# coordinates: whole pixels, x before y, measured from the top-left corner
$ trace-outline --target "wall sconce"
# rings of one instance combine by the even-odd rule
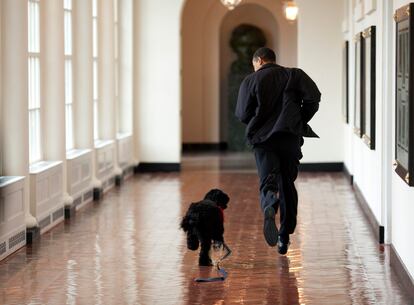
[[[299,11],[298,7],[294,1],[287,1],[285,4],[285,15],[286,19],[290,21],[294,21],[297,19],[298,11]]]

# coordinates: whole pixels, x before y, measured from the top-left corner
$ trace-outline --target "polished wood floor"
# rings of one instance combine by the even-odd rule
[[[61,224],[42,236],[39,244],[23,248],[0,263],[0,304],[88,304],[189,304],[250,304],[254,305],[265,304],[411,304],[389,266],[389,249],[377,244],[346,180],[340,173],[330,174],[325,173],[315,174],[301,173],[297,183],[300,198],[298,227],[287,256],[280,256],[275,249],[267,246],[262,235],[262,217],[259,210],[256,173],[252,171],[236,169],[232,166],[225,168],[211,164],[211,158],[203,159],[201,166],[197,166],[196,159],[191,158],[181,173],[143,174],[132,177],[120,188],[116,188],[107,193],[101,202],[88,205],[76,214],[75,218]],[[222,265],[228,272],[227,281],[218,283],[195,283],[193,278],[216,274],[212,268],[197,266],[197,253],[186,250],[184,234],[178,229],[178,223],[190,202],[198,200],[212,187],[224,189],[232,197],[225,217],[225,239],[234,252]]]

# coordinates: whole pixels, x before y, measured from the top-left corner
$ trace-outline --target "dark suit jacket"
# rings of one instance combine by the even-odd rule
[[[313,80],[301,69],[284,67],[270,63],[264,65],[256,72],[251,74],[244,79],[240,87],[235,114],[242,123],[247,124],[246,131],[246,136],[249,143],[253,145],[264,142],[273,134],[277,132],[286,132],[305,137],[318,137],[307,123],[310,121],[319,108],[321,94]]]

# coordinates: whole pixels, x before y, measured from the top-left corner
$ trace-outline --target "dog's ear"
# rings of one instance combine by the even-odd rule
[[[206,194],[204,199],[210,200],[214,202],[219,206],[223,208],[226,208],[229,201],[229,196],[221,190],[219,189],[212,189]]]

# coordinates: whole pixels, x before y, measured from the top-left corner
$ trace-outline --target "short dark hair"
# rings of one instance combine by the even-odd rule
[[[276,62],[276,56],[275,52],[271,49],[266,47],[262,47],[257,50],[256,51],[253,56],[253,59],[257,59],[260,58],[265,61],[268,62]]]

